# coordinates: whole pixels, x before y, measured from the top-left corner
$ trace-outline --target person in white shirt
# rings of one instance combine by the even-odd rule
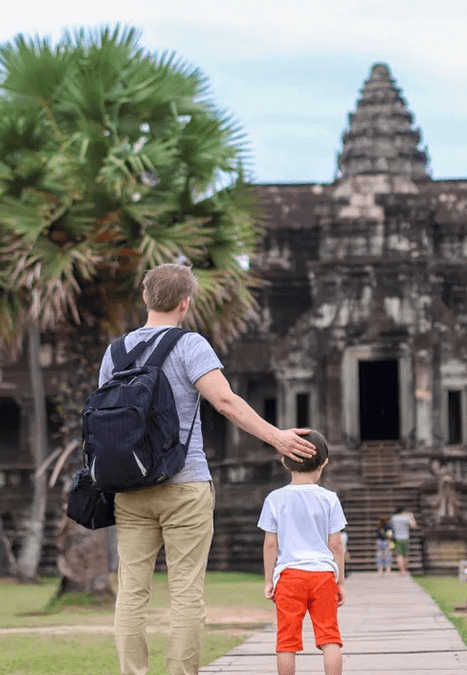
[[[416,528],[417,524],[413,513],[404,509],[404,507],[398,507],[391,519],[391,524],[395,545],[394,552],[396,557],[399,570],[402,575],[406,575],[408,567],[409,557],[410,528]]]
[[[277,614],[277,667],[279,675],[295,675],[295,653],[303,650],[302,635],[303,619],[308,609],[313,624],[316,646],[323,651],[325,675],[342,675],[342,642],[337,619],[337,610],[345,601],[344,550],[341,533],[347,523],[339,499],[335,493],[318,485],[322,471],[328,462],[328,447],[323,435],[312,430],[307,438],[316,447],[316,455],[299,463],[285,456],[282,461],[285,467],[291,471],[292,479],[290,484],[270,493],[265,500],[257,526],[265,531],[264,549],[265,589],[266,597],[275,601]]]

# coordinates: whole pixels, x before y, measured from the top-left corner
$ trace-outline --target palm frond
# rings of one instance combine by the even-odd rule
[[[261,281],[253,278],[239,268],[235,275],[229,270],[204,270],[194,268],[199,284],[199,289],[194,302],[192,303],[190,312],[186,319],[187,325],[211,336],[214,342],[222,349],[226,349],[229,342],[243,332],[249,322],[257,320],[257,304],[252,291],[261,285]]]
[[[188,220],[169,227],[159,227],[155,226],[148,228],[148,232],[144,234],[138,251],[140,258],[135,277],[135,285],[138,286],[147,270],[160,264],[181,260],[187,261],[199,259],[204,256],[205,248],[209,241],[212,233],[208,228],[200,228],[200,220]]]
[[[75,321],[80,322],[76,307],[76,298],[80,291],[79,279],[89,280],[94,274],[102,255],[86,243],[79,244],[67,249],[54,245],[48,238],[42,235],[31,244],[26,237],[15,238],[9,244],[4,246],[2,252],[4,257],[9,256],[5,272],[8,276],[8,288],[19,288],[28,307],[27,314],[31,320],[39,322],[43,329],[55,328],[70,311]]]

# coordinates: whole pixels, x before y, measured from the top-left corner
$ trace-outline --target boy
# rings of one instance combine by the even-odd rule
[[[295,653],[303,649],[301,636],[303,619],[308,609],[314,628],[316,646],[323,651],[325,675],[342,675],[341,639],[337,619],[337,608],[343,604],[345,599],[344,552],[340,531],[346,526],[346,520],[337,495],[317,484],[322,472],[328,461],[328,446],[322,435],[312,430],[307,438],[316,448],[316,454],[300,463],[285,456],[282,460],[284,466],[291,471],[292,479],[290,484],[274,491],[267,496],[257,525],[265,531],[264,549],[265,585],[265,597],[275,600],[277,615],[277,667],[279,675],[295,675]]]

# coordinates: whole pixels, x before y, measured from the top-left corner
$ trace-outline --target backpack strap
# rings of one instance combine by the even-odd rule
[[[119,337],[111,343],[111,355],[114,366],[112,373],[123,371],[132,364],[133,364],[136,359],[143,354],[146,349],[154,342],[159,335],[170,330],[168,327],[162,330],[157,332],[146,341],[142,341],[138,343],[128,352],[126,351],[125,342],[124,342],[126,335]]]
[[[187,439],[185,443],[185,447],[188,452],[189,442],[190,444],[190,442],[194,427],[198,410],[200,405],[200,395],[198,392],[197,403],[195,408],[194,415],[192,421]]]
[[[146,362],[145,365],[161,367],[163,363],[180,338],[185,334],[193,331],[173,327],[165,334]],[[189,445],[191,439],[200,403],[200,395],[199,393],[192,421],[187,439],[185,443],[185,448],[187,452]]]
[[[187,333],[194,332],[189,330],[173,327],[175,328],[168,329],[166,333],[162,338],[145,363],[148,366],[159,367],[159,369],[180,338]]]

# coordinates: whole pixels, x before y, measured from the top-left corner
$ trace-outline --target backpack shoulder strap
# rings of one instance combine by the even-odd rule
[[[174,327],[168,330],[150,356],[146,361],[145,365],[156,367],[161,367],[165,360],[180,338],[187,333],[192,332],[188,330]]]
[[[126,335],[119,337],[111,343],[111,355],[114,367],[112,372],[120,372],[131,366],[138,357],[142,355],[147,348],[163,333],[171,329],[166,328],[153,334],[147,341],[141,341],[127,353],[124,341],[126,336]]]
[[[193,331],[174,327],[173,329],[169,329],[167,333],[163,337],[155,349],[146,362],[147,365],[160,368],[165,360],[180,338],[187,333],[193,332]],[[200,394],[198,394],[197,401],[188,436],[185,445],[186,453],[188,449],[192,435],[196,418],[200,403]]]

